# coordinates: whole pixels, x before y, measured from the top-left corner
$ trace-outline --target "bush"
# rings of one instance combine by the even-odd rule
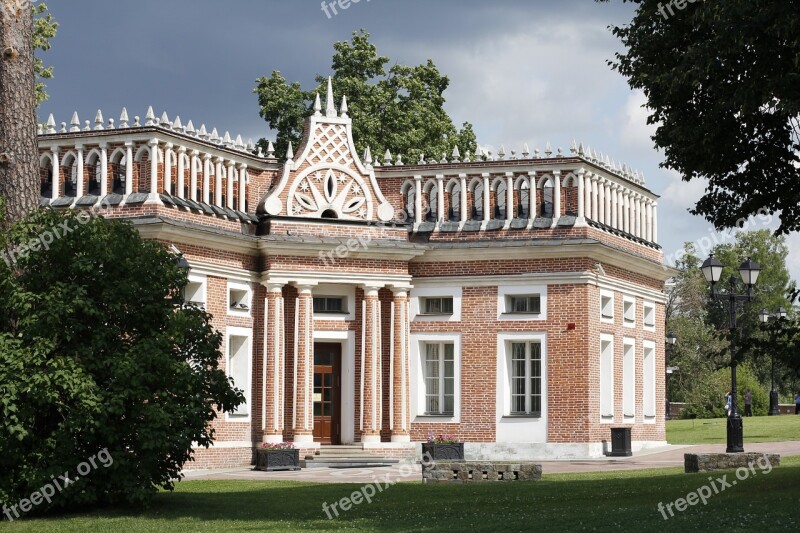
[[[689,400],[681,414],[681,418],[715,418],[726,417],[728,413],[725,409],[726,395],[731,389],[730,376],[730,368],[724,368],[698,379],[694,388],[689,394]],[[766,416],[769,408],[769,393],[759,382],[754,371],[748,365],[738,365],[737,370],[737,385],[738,397],[737,406],[740,414],[744,415],[744,395],[746,390],[750,389],[752,396],[752,410],[754,416]]]
[[[187,281],[174,256],[159,243],[142,239],[130,223],[106,220],[83,213],[44,211],[35,212],[0,237],[0,307],[0,501],[12,505],[68,472],[71,478],[80,473],[80,479],[66,486],[51,501],[36,506],[36,511],[84,505],[148,502],[158,487],[172,489],[183,464],[191,458],[193,442],[208,447],[214,435],[210,424],[220,410],[233,410],[244,398],[219,367],[221,336],[210,326],[210,315],[199,309],[181,306],[178,296]],[[77,467],[91,460],[95,466],[85,476]],[[31,243],[33,251],[26,252],[20,243]]]

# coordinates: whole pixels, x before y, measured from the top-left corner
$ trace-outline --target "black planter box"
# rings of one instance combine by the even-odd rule
[[[300,470],[299,457],[299,449],[274,450],[259,448],[256,455],[256,461],[255,470],[268,471],[296,470]]]
[[[422,451],[423,457],[428,456],[434,461],[464,461],[464,443],[422,443]]]
[[[632,456],[631,437],[631,428],[611,428],[611,441],[612,447],[611,452],[606,455],[616,457],[625,457]]]

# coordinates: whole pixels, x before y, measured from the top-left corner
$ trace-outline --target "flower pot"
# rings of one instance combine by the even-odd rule
[[[422,449],[423,457],[427,456],[434,461],[464,461],[464,443],[422,443]]]
[[[265,471],[300,470],[299,457],[299,449],[268,449],[260,448],[257,450],[255,470]]]

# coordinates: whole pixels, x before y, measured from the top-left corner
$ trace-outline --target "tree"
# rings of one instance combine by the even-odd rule
[[[343,95],[347,97],[349,113],[353,120],[354,139],[358,150],[362,153],[368,146],[380,159],[387,149],[395,156],[401,155],[409,162],[415,162],[421,154],[437,159],[450,156],[457,145],[462,153],[475,151],[477,146],[475,134],[470,123],[464,123],[461,130],[457,129],[444,109],[445,99],[443,95],[449,84],[449,78],[441,73],[431,60],[422,65],[411,67],[397,64],[386,70],[390,58],[378,55],[376,46],[369,41],[369,34],[362,30],[353,33],[352,42],[335,42],[332,66],[337,106]],[[284,156],[290,141],[296,148],[301,139],[305,117],[311,114],[316,93],[326,100],[326,77],[316,76],[318,86],[305,92],[298,82],[290,83],[277,71],[273,71],[271,77],[257,78],[254,92],[258,95],[260,114],[277,133],[275,148],[279,156]],[[267,144],[263,138],[259,143],[262,148]]]
[[[0,6],[0,199],[9,220],[0,220],[0,230],[5,228],[8,223],[18,220],[37,206],[39,197],[36,127],[36,104],[34,80],[33,11],[27,1],[3,0]]]
[[[40,2],[33,5],[34,26],[33,35],[33,40],[34,50],[47,51],[51,48],[50,40],[55,37],[57,33],[58,23],[54,22],[52,16],[49,12],[46,4]],[[53,66],[45,67],[43,61],[40,57],[34,56],[34,68],[37,79],[35,88],[36,92],[36,104],[39,105],[49,97],[46,91],[46,84],[40,80],[53,79]]]
[[[708,179],[706,190],[691,212],[703,216],[718,228],[739,226],[743,220],[762,209],[780,216],[779,233],[800,230],[800,59],[800,3],[792,0],[730,0],[723,2],[674,2],[659,0],[627,0],[638,6],[631,24],[611,28],[627,49],[610,64],[628,79],[629,85],[644,92],[650,112],[647,123],[658,125],[653,139],[657,148],[664,149],[665,160],[662,166],[678,171],[685,181]]]
[[[158,242],[143,240],[130,222],[91,217],[84,212],[62,214],[49,210],[38,210],[0,235],[3,258],[0,268],[0,502],[15,503],[67,472],[82,477],[38,509],[119,503],[146,503],[159,488],[172,489],[184,463],[192,458],[192,445],[209,446],[215,434],[211,424],[220,411],[231,411],[243,402],[243,397],[219,367],[221,336],[210,324],[211,316],[197,307],[181,305],[181,292],[187,282],[187,273],[177,265],[176,257]],[[76,468],[103,450],[114,462],[84,473]]]

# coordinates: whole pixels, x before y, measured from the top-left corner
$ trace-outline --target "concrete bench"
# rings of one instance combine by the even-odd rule
[[[764,465],[767,460],[772,467],[780,466],[780,455],[776,454],[752,453],[704,453],[694,454],[689,453],[684,454],[685,470],[686,473],[708,472],[712,471],[737,469],[743,467],[748,468],[752,465]]]
[[[430,464],[423,463],[422,467],[423,483],[479,483],[505,481],[532,481],[539,480],[542,475],[542,466],[539,464],[520,462],[479,461],[454,461],[452,462],[434,462]]]

